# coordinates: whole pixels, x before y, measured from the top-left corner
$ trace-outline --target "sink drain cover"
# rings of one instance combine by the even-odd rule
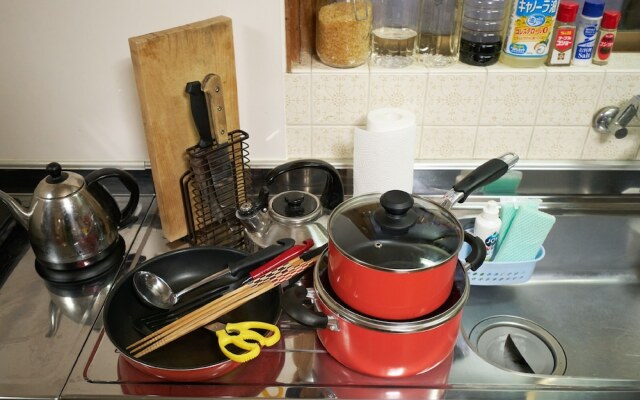
[[[528,320],[522,318],[509,316],[497,316],[483,320],[473,328],[470,334],[470,342],[474,344],[479,355],[491,363],[503,368],[517,372],[547,375],[563,375],[566,369],[566,356],[559,342],[550,333],[540,326]]]

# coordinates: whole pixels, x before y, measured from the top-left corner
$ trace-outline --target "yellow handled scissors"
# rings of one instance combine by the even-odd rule
[[[246,362],[258,356],[263,346],[271,346],[277,343],[280,339],[281,335],[277,326],[268,323],[256,321],[245,321],[247,322],[231,323],[224,324],[219,322],[215,322],[204,327],[215,333],[218,339],[218,343],[223,354],[232,360],[241,363]],[[233,353],[226,347],[232,344],[241,349],[247,351],[240,354]],[[268,331],[267,335],[263,335],[253,329],[259,329]]]

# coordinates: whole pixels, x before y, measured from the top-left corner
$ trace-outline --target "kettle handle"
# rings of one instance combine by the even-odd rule
[[[284,173],[300,169],[319,169],[327,172],[327,177],[324,189],[320,199],[321,204],[326,208],[330,210],[334,208],[344,200],[344,189],[342,180],[336,169],[330,164],[322,160],[314,159],[305,159],[301,160],[297,160],[285,163],[272,169],[267,175],[263,186],[258,196],[259,205],[261,209],[268,207],[269,187],[275,180],[279,176]]]
[[[120,213],[117,223],[119,229],[134,221],[133,214],[138,204],[140,192],[139,187],[134,177],[126,171],[114,168],[103,168],[90,173],[85,177],[85,181],[89,190],[96,198],[100,203],[109,202],[114,204],[102,204],[106,207],[116,208]],[[120,210],[112,195],[101,185],[97,182],[108,178],[117,178],[125,187],[130,193],[128,202],[124,208]]]

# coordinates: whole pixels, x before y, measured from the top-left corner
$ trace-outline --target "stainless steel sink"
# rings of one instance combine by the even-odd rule
[[[602,197],[599,202],[591,198],[589,204],[577,202],[545,202],[546,211],[556,216],[557,220],[545,243],[546,257],[537,264],[533,277],[526,283],[500,286],[473,286],[464,313],[462,324],[462,335],[470,352],[474,355],[462,359],[469,362],[468,373],[475,374],[478,382],[503,386],[536,384],[550,387],[611,388],[637,388],[640,381],[640,204],[633,202],[616,202]],[[537,365],[542,352],[532,341],[519,336],[523,329],[545,342],[554,341],[556,348],[551,350],[553,361],[561,364],[553,374],[543,367],[529,368],[525,360]],[[471,204],[456,210],[463,222],[469,222],[478,208]],[[516,355],[512,353],[513,342],[507,333],[511,328],[515,329]],[[503,326],[482,340],[478,340],[484,331]],[[477,373],[488,368],[501,373]]]

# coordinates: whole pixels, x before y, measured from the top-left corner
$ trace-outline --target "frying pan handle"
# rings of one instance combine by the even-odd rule
[[[312,328],[323,329],[328,327],[329,323],[329,318],[324,314],[311,310],[303,305],[307,295],[307,289],[299,285],[295,285],[282,292],[281,296],[281,304],[282,308],[289,316],[302,325]]]
[[[484,262],[486,258],[486,248],[485,244],[482,239],[474,235],[469,232],[465,231],[464,234],[464,241],[470,245],[471,251],[465,259],[465,265],[462,266],[466,269],[464,270],[469,270],[476,271]]]
[[[453,201],[451,205],[456,202],[463,203],[471,193],[480,187],[495,181],[501,177],[512,167],[516,164],[519,159],[518,155],[514,153],[507,153],[497,158],[491,159],[478,167],[466,176],[459,182],[454,185],[452,191],[457,192],[456,200]]]

